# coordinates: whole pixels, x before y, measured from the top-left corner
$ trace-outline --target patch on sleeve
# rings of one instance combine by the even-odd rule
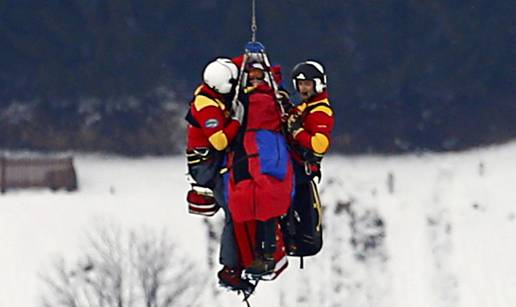
[[[215,128],[219,125],[219,121],[216,119],[209,119],[205,121],[205,127],[208,128]]]

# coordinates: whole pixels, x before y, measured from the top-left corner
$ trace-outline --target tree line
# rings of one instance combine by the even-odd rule
[[[250,36],[250,3],[225,0],[182,1],[134,0],[61,1],[5,0],[0,6],[0,147],[12,149],[107,151],[133,155],[178,153],[182,148],[184,125],[182,118],[192,92],[199,82],[203,66],[217,55],[237,56]],[[515,118],[516,43],[515,4],[510,1],[414,1],[410,0],[362,1],[286,1],[258,1],[258,37],[266,46],[272,60],[283,67],[285,86],[290,89],[290,69],[298,62],[311,57],[322,61],[328,69],[330,95],[337,115],[334,150],[347,153],[379,152],[390,153],[425,150],[454,150],[507,141],[516,135]]]

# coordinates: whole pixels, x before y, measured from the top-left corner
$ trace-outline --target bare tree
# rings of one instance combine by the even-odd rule
[[[51,273],[40,274],[46,286],[42,299],[44,307],[152,307],[197,306],[197,301],[206,284],[207,279],[197,272],[192,262],[181,254],[165,231],[157,233],[145,228],[139,231],[131,230],[125,233],[120,228],[112,225],[100,226],[88,235],[87,243],[82,257],[73,266],[67,266],[63,258],[58,259],[53,265]]]

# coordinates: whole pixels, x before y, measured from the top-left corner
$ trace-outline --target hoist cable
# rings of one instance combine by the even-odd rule
[[[256,42],[256,34],[257,30],[256,13],[256,0],[252,0],[252,14],[251,27],[252,35],[251,40],[252,42]]]

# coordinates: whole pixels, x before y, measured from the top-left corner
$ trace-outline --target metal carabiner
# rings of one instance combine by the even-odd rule
[[[305,174],[309,176],[312,174],[312,170],[308,161],[304,161],[304,164]]]

